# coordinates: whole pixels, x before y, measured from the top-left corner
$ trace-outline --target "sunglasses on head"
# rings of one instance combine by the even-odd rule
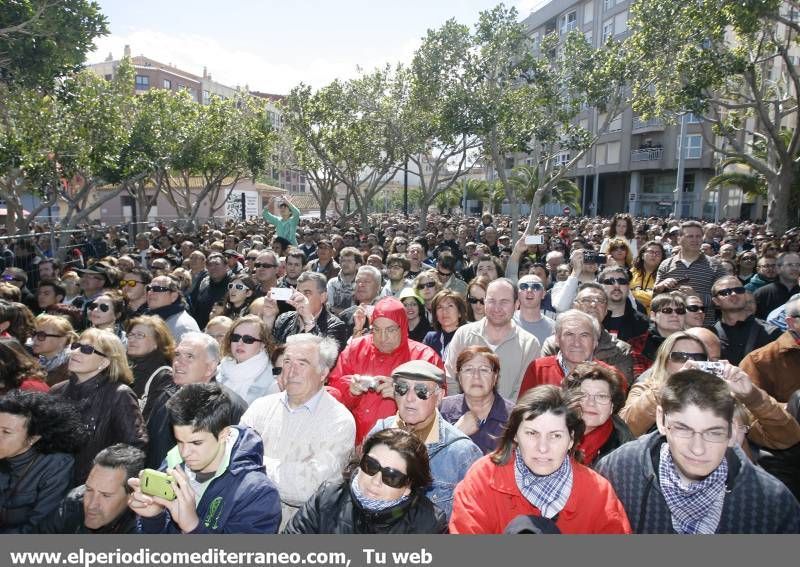
[[[255,268],[273,268],[277,267],[277,264],[276,264],[256,262],[253,264]]]
[[[417,290],[421,290],[427,288],[434,288],[438,285],[437,284],[436,282],[429,282],[425,283],[421,283],[417,285]]]
[[[418,399],[423,400],[427,400],[435,391],[435,389],[431,390],[424,384],[418,383],[414,385],[414,391]],[[409,384],[406,382],[394,382],[393,386],[395,394],[401,396],[405,396],[408,392],[410,388]]]
[[[707,361],[708,359],[706,355],[702,353],[692,353],[676,351],[670,353],[670,361],[677,363],[684,363],[689,360],[696,361]]]
[[[228,286],[229,291],[233,289],[240,290],[250,289],[244,284],[240,283],[229,283]]]
[[[234,332],[231,336],[231,343],[239,342],[240,341],[248,345],[252,344],[256,342],[263,342],[259,338],[248,335],[242,335]]]
[[[544,288],[542,284],[534,282],[530,283],[525,282],[518,284],[519,291],[529,291],[527,290],[536,291],[542,291]]]
[[[746,293],[746,288],[742,286],[737,287],[724,289],[716,291],[716,296],[721,297],[727,297],[734,294],[740,295]]]
[[[616,284],[621,285],[619,286],[624,286],[629,284],[629,279],[622,277],[616,278],[609,278],[605,279],[600,282],[601,284],[610,286]]]
[[[671,308],[673,307],[665,307],[659,310],[660,313],[669,315],[674,313],[680,315],[685,315],[687,310],[683,307]]]
[[[100,304],[95,302],[91,302],[87,304],[87,310],[92,311],[99,308],[101,312],[107,312],[111,309],[109,305],[107,304]]]
[[[175,291],[177,291],[169,287],[156,285],[147,285],[145,290],[149,292],[162,293]]]
[[[96,354],[103,357],[107,357],[107,355],[101,352],[91,345],[76,342],[71,344],[71,350],[80,350],[81,353],[87,355]]]
[[[473,305],[478,304],[485,305],[485,300],[483,299],[472,297],[468,297],[467,300],[469,303]]]
[[[408,475],[390,467],[383,467],[380,462],[369,455],[364,455],[360,462],[360,468],[366,475],[373,476],[380,472],[383,484],[392,488],[402,488],[408,484]]]
[[[136,280],[120,280],[119,284],[121,288],[128,287],[134,287],[138,284],[144,283],[143,282]]]
[[[696,312],[704,312],[705,310],[704,306],[700,305],[687,305],[686,308],[687,311],[695,313]]]

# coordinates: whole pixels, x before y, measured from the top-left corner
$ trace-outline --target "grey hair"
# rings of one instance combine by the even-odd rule
[[[548,252],[545,258],[545,261],[548,262],[553,258],[557,256],[562,256],[560,257],[565,258],[564,254],[562,252],[558,251],[551,251],[549,252]]]
[[[599,322],[597,319],[586,313],[577,309],[570,309],[559,314],[556,320],[554,333],[557,337],[560,336],[564,323],[573,320],[579,320],[585,323],[589,323],[595,335],[597,341],[599,341],[601,334],[601,327]]]
[[[287,346],[297,344],[313,344],[317,346],[319,350],[319,370],[327,374],[334,366],[338,358],[339,350],[337,342],[333,339],[329,337],[323,337],[307,333],[302,333],[288,336],[285,343]]]
[[[316,283],[317,291],[320,293],[325,293],[327,290],[327,279],[325,275],[317,272],[305,271],[298,277],[297,284],[303,283],[307,281],[311,281]]]
[[[182,334],[180,343],[189,340],[195,340],[203,344],[209,361],[219,363],[220,359],[220,348],[217,340],[205,333],[197,331],[193,331]]]
[[[362,265],[358,270],[356,275],[363,273],[368,273],[372,276],[375,281],[379,286],[382,282],[382,277],[381,273],[378,269],[373,266],[369,265]]]
[[[791,317],[796,318],[800,317],[800,294],[794,294],[786,304],[785,315],[787,317]]]

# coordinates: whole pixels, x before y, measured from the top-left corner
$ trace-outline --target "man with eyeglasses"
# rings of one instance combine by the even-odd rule
[[[252,427],[262,437],[264,444],[264,458],[267,474],[277,485],[281,498],[282,526],[286,525],[296,512],[317,490],[323,483],[341,480],[342,472],[354,448],[356,429],[354,418],[348,410],[324,388],[327,376],[337,359],[338,345],[330,338],[302,333],[287,337],[282,366],[283,392],[262,397],[253,402],[240,420],[240,425]]]
[[[757,306],[756,315],[759,319],[766,319],[771,311],[786,303],[793,294],[800,292],[800,285],[797,284],[800,277],[800,255],[792,252],[785,252],[778,255],[776,260],[777,270],[777,277],[775,281],[760,288],[754,294]]]
[[[555,321],[541,313],[541,305],[545,292],[545,285],[537,275],[523,275],[517,283],[518,295],[518,309],[514,314],[513,320],[519,326],[536,337],[541,345],[554,333]]]
[[[734,276],[724,276],[715,282],[712,288],[712,301],[720,312],[720,319],[713,327],[714,332],[719,336],[722,346],[722,358],[735,365],[739,364],[747,353],[766,345],[780,337],[781,333],[779,329],[750,314],[746,302],[748,294],[738,278]]]
[[[152,274],[147,269],[138,267],[126,272],[120,282],[120,287],[125,300],[126,309],[123,319],[126,321],[138,316],[145,314],[148,308],[146,286],[152,282]]]
[[[404,290],[411,287],[412,281],[406,278],[407,273],[410,265],[404,255],[398,253],[389,255],[387,259],[387,280],[380,294],[383,297],[390,296],[399,298]]]
[[[186,311],[186,305],[179,290],[177,281],[170,276],[156,276],[146,288],[148,309],[146,314],[160,316],[169,328],[173,337],[176,342],[180,341],[183,334],[193,331],[201,331],[198,322]]]
[[[453,425],[444,420],[437,409],[444,396],[445,376],[441,369],[425,361],[415,360],[400,365],[391,373],[391,387],[397,407],[397,414],[378,421],[366,437],[384,429],[401,428],[409,431],[425,443],[428,451],[433,482],[426,492],[426,496],[449,517],[452,511],[454,488],[464,477],[471,465],[484,455],[479,447],[467,436]]]
[[[762,287],[775,281],[777,274],[776,270],[777,264],[775,257],[771,256],[762,256],[758,259],[757,266],[757,272],[753,275],[745,286],[748,292],[753,293]]]
[[[614,336],[624,341],[638,338],[647,333],[649,325],[644,308],[639,302],[634,299],[630,292],[630,281],[625,269],[616,266],[604,269],[598,276],[598,281],[603,287],[608,297],[607,314],[601,321],[604,328]]]
[[[715,375],[697,369],[681,370],[669,377],[662,388],[656,414],[657,431],[623,445],[600,461],[595,469],[610,481],[623,504],[635,533],[677,533],[686,534],[757,533],[761,534],[800,533],[800,505],[782,483],[752,463],[738,446],[729,447],[733,432],[735,400],[728,382]]]
[[[194,286],[189,295],[191,314],[199,327],[203,329],[207,325],[212,307],[216,302],[221,301],[226,294],[232,277],[225,256],[219,253],[213,253],[208,256],[206,263],[207,275]]]

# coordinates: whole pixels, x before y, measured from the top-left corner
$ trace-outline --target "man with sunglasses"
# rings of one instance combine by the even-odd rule
[[[545,285],[537,275],[523,275],[517,283],[518,293],[518,308],[513,317],[514,322],[523,329],[536,337],[541,345],[554,333],[555,321],[541,313],[541,305],[545,292]]]
[[[120,287],[125,300],[126,310],[125,308],[124,320],[126,321],[138,316],[145,314],[148,308],[146,286],[150,284],[152,280],[152,276],[148,269],[136,267],[125,273],[122,280],[120,280]]]
[[[616,266],[604,269],[598,276],[598,281],[603,287],[608,297],[607,314],[602,321],[603,327],[615,337],[628,342],[646,334],[649,326],[648,320],[644,314],[644,307],[630,295],[630,282],[626,270]]]
[[[414,360],[398,366],[391,375],[394,398],[397,405],[397,414],[378,421],[367,436],[386,429],[398,427],[411,432],[427,445],[433,482],[425,495],[446,514],[449,520],[452,509],[454,488],[464,477],[470,466],[482,456],[482,452],[468,436],[442,418],[437,408],[444,396],[445,376],[441,369],[423,360]]]
[[[728,360],[731,364],[738,365],[747,353],[766,345],[779,338],[781,334],[779,329],[750,314],[747,305],[747,291],[736,276],[724,276],[715,282],[712,288],[712,301],[720,312],[720,320],[714,325],[713,330],[719,337],[722,345],[722,351],[721,358]]]
[[[694,534],[736,533],[800,533],[800,504],[780,481],[752,464],[739,446],[730,447],[733,431],[735,401],[731,386],[717,376],[697,369],[681,370],[669,377],[661,390],[656,416],[657,431],[625,444],[598,462],[595,469],[610,481],[623,504],[635,533],[671,533]]]
[[[800,277],[800,255],[792,252],[785,252],[778,255],[776,260],[777,270],[777,277],[775,281],[760,288],[754,294],[757,306],[756,316],[761,319],[766,319],[771,311],[786,303],[793,294],[800,292],[800,285],[797,284]]]
[[[145,287],[147,295],[147,303],[148,307],[147,314],[161,317],[169,328],[175,341],[179,342],[183,334],[194,331],[201,331],[198,322],[186,311],[186,305],[179,290],[177,281],[170,276],[157,276]]]

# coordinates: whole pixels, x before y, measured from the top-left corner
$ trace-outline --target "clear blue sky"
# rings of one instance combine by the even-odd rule
[[[214,79],[230,86],[247,85],[253,90],[284,94],[300,81],[319,87],[336,78],[349,78],[355,75],[357,65],[368,70],[387,62],[407,61],[428,29],[439,27],[448,19],[453,18],[464,24],[474,25],[480,11],[493,8],[500,0],[405,0],[397,2],[358,0],[298,0],[287,2],[248,0],[97,0],[110,22],[111,35],[96,41],[97,50],[87,58],[90,63],[101,61],[111,52],[116,60],[121,57],[124,44],[129,44],[134,55],[142,54],[165,63],[170,63],[195,74],[201,74],[205,65]],[[506,4],[516,5],[523,18],[537,5],[548,0],[506,0]]]

